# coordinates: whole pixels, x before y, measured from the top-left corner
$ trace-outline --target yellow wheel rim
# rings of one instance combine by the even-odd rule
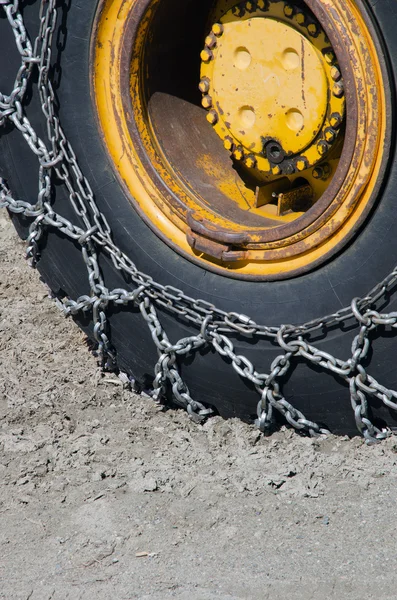
[[[207,13],[197,53],[192,55],[192,72],[197,72],[196,84],[200,89],[198,103],[187,101],[165,76],[153,93],[158,72],[156,62],[169,52],[172,59],[172,43],[163,55],[153,53],[153,48],[162,48],[166,35],[164,20],[167,10],[167,0],[102,0],[93,37],[93,90],[101,132],[116,172],[140,215],[159,237],[191,261],[228,276],[250,279],[280,279],[297,275],[314,268],[346,244],[364,220],[373,205],[385,167],[388,151],[388,77],[372,26],[358,3],[351,0],[307,0],[304,12],[278,0],[239,4],[229,0],[220,0],[213,11]],[[181,69],[173,60],[171,71],[183,80],[186,67],[180,50]],[[272,100],[276,95],[270,88],[278,78],[283,90],[278,106]],[[282,161],[270,154],[268,140],[282,147]],[[255,84],[260,72],[265,80],[273,72],[265,87]],[[228,94],[238,80],[244,89]],[[308,59],[302,68],[302,53]],[[225,113],[233,115],[229,123]]]

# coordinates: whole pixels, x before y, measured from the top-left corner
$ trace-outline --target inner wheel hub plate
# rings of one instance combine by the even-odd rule
[[[232,7],[213,27],[205,42],[205,47],[201,54],[202,62],[200,89],[203,94],[203,106],[209,110],[207,118],[236,160],[242,161],[249,167],[275,175],[290,174],[312,167],[322,160],[335,144],[345,115],[345,103],[342,76],[328,40],[320,25],[310,16],[296,10],[286,11],[284,3],[276,1],[248,10],[241,9],[240,5]]]
[[[227,128],[248,152],[260,153],[263,149],[264,135],[273,139],[282,139],[284,151],[297,154],[312,142],[322,128],[327,108],[327,82],[322,62],[315,49],[304,37],[290,26],[271,19],[251,18],[245,21],[236,21],[225,25],[225,32],[220,41],[213,71],[213,99]]]

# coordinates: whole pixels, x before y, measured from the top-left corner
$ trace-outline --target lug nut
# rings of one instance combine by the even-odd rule
[[[222,36],[222,35],[224,31],[224,27],[223,25],[219,23],[215,23],[212,27],[212,32],[213,32],[215,36],[219,37]]]
[[[337,66],[333,66],[331,69],[331,76],[333,80],[337,82],[338,81],[341,79],[341,73],[338,67]]]
[[[257,164],[256,157],[255,159],[254,155],[248,155],[245,160],[245,163],[248,168],[255,168]]]
[[[295,18],[298,24],[300,25],[304,25],[305,21],[305,16],[303,12],[297,12],[295,16]]]
[[[212,100],[211,96],[207,95],[203,97],[201,102],[203,107],[207,109],[211,108],[212,104]]]
[[[282,174],[282,170],[280,166],[277,165],[273,167],[272,170],[273,175],[278,175]]]
[[[224,145],[225,149],[229,151],[229,152],[233,152],[235,146],[233,140],[230,136],[226,136],[224,140]]]
[[[317,149],[320,155],[324,155],[328,152],[329,148],[328,144],[324,141],[320,141],[317,145]]]
[[[244,16],[245,12],[245,9],[241,6],[235,6],[232,8],[232,12],[235,16],[240,17]]]
[[[323,178],[325,179],[329,178],[330,175],[332,170],[330,164],[326,163],[325,162],[322,166],[323,170]]]
[[[202,78],[199,84],[199,90],[204,94],[208,92],[210,88],[210,81],[209,79],[205,77],[206,78]]]
[[[239,161],[243,160],[244,156],[244,151],[242,147],[240,146],[234,150],[233,155],[234,158]]]
[[[296,167],[298,171],[304,171],[307,167],[307,162],[305,158],[300,158],[296,160]]]
[[[335,62],[336,58],[334,53],[330,50],[328,50],[324,52],[324,58],[327,63],[331,65]]]
[[[208,122],[212,125],[216,125],[218,121],[218,115],[215,110],[211,110],[207,115],[206,117]]]
[[[206,47],[206,48],[203,49],[200,55],[202,60],[205,62],[210,62],[213,58],[213,54],[210,49]]]
[[[205,39],[205,45],[209,48],[211,49],[215,47],[217,43],[217,39],[214,33],[212,31]]]
[[[324,132],[324,137],[326,141],[330,144],[331,144],[335,141],[336,135],[336,133],[332,128],[328,127],[330,128],[326,128]]]
[[[291,5],[287,4],[284,7],[284,13],[286,17],[291,18],[293,17],[294,13],[294,9]]]
[[[287,163],[284,170],[285,174],[290,175],[294,174],[295,172],[295,166],[290,162],[288,163]]]
[[[341,98],[344,94],[344,87],[342,82],[337,82],[333,87],[333,95],[337,97],[337,98]]]
[[[329,164],[328,163],[324,163],[323,165],[315,167],[312,172],[312,175],[314,179],[318,179],[327,180],[331,173],[331,168]]]
[[[314,23],[310,23],[307,28],[309,33],[312,37],[316,37],[318,35],[319,31],[317,25]]]
[[[330,125],[333,127],[331,128],[338,129],[341,125],[343,120],[342,116],[338,113],[334,112],[336,113],[332,113],[330,119]]]

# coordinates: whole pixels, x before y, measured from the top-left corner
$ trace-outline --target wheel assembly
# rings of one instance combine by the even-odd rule
[[[393,10],[388,3],[372,6],[363,0],[200,0],[88,0],[81,5],[73,0],[58,6],[54,0],[22,4],[0,0],[2,67],[0,74],[0,205],[7,207],[21,236],[28,240],[28,255],[63,307],[97,343],[99,356],[108,367],[120,369],[158,400],[173,400],[199,421],[214,413],[255,421],[264,432],[285,421],[303,432],[361,433],[370,441],[382,439],[395,421],[397,386],[393,358],[397,349],[395,295],[397,246],[393,232],[396,216],[397,168],[394,162],[394,73],[397,67],[397,43],[393,30]]]
[[[327,4],[320,0],[292,5],[281,1],[239,3],[222,1],[193,8],[199,31],[195,31],[193,14],[182,15],[173,27],[173,2],[136,2],[120,14],[121,2],[104,2],[99,18],[94,56],[94,93],[104,139],[116,167],[143,218],[164,241],[187,258],[220,274],[248,279],[279,279],[301,274],[317,266],[348,241],[368,213],[376,197],[374,191],[386,150],[386,118],[387,86],[371,33],[353,2],[331,1],[334,18],[330,19]],[[204,32],[208,32],[200,52]]]

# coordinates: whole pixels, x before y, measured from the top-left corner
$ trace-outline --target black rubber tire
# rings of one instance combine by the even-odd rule
[[[162,283],[181,288],[189,295],[212,302],[224,310],[241,312],[270,325],[301,322],[333,312],[348,304],[354,296],[363,295],[392,269],[397,260],[397,164],[392,160],[380,194],[378,205],[355,240],[327,264],[303,276],[280,282],[246,282],[221,276],[205,270],[184,259],[158,239],[137,214],[117,179],[100,137],[90,92],[89,57],[91,30],[98,0],[69,0],[60,7],[62,26],[57,42],[56,92],[60,102],[60,119],[78,157],[80,165],[92,185],[98,204],[110,223],[116,243],[135,260],[140,269]],[[181,371],[194,398],[215,407],[222,416],[250,419],[255,415],[258,396],[224,359],[208,349],[181,363]],[[324,424],[336,433],[355,434],[356,430],[347,386],[343,381],[298,361],[284,387],[286,397],[309,418]],[[151,380],[157,354],[146,324],[138,311],[120,309],[111,313],[111,341],[117,351],[119,366],[142,382]],[[78,247],[58,233],[52,232],[45,238],[38,269],[54,292],[67,294],[74,298],[88,291],[87,274]],[[0,137],[0,170],[16,197],[32,201],[37,190],[37,162],[19,132],[10,130]],[[397,337],[387,333],[374,339],[369,372],[386,386],[397,388],[395,358],[397,351]],[[393,82],[397,67],[396,2],[371,2],[373,15],[382,33],[390,60]],[[19,59],[8,25],[2,17],[0,21],[0,90],[11,90]],[[278,350],[268,342],[237,339],[236,348],[253,362],[258,370],[267,372]],[[335,328],[316,342],[321,349],[343,358],[348,358],[355,329]],[[161,313],[161,319],[172,341],[191,334],[188,326],[169,314]],[[125,283],[108,259],[101,255],[100,262],[108,287],[119,287]],[[29,104],[28,114],[37,130],[45,139],[45,124],[34,92]],[[55,207],[60,213],[76,222],[76,218],[61,185],[56,185]],[[396,423],[395,414],[378,403],[371,402],[371,410],[376,422]],[[38,24],[38,2],[26,2],[24,13],[30,31],[36,33]],[[26,236],[28,220],[13,217],[20,235]],[[390,299],[389,310],[397,310],[397,295]],[[89,332],[91,323],[81,322],[81,326]]]

